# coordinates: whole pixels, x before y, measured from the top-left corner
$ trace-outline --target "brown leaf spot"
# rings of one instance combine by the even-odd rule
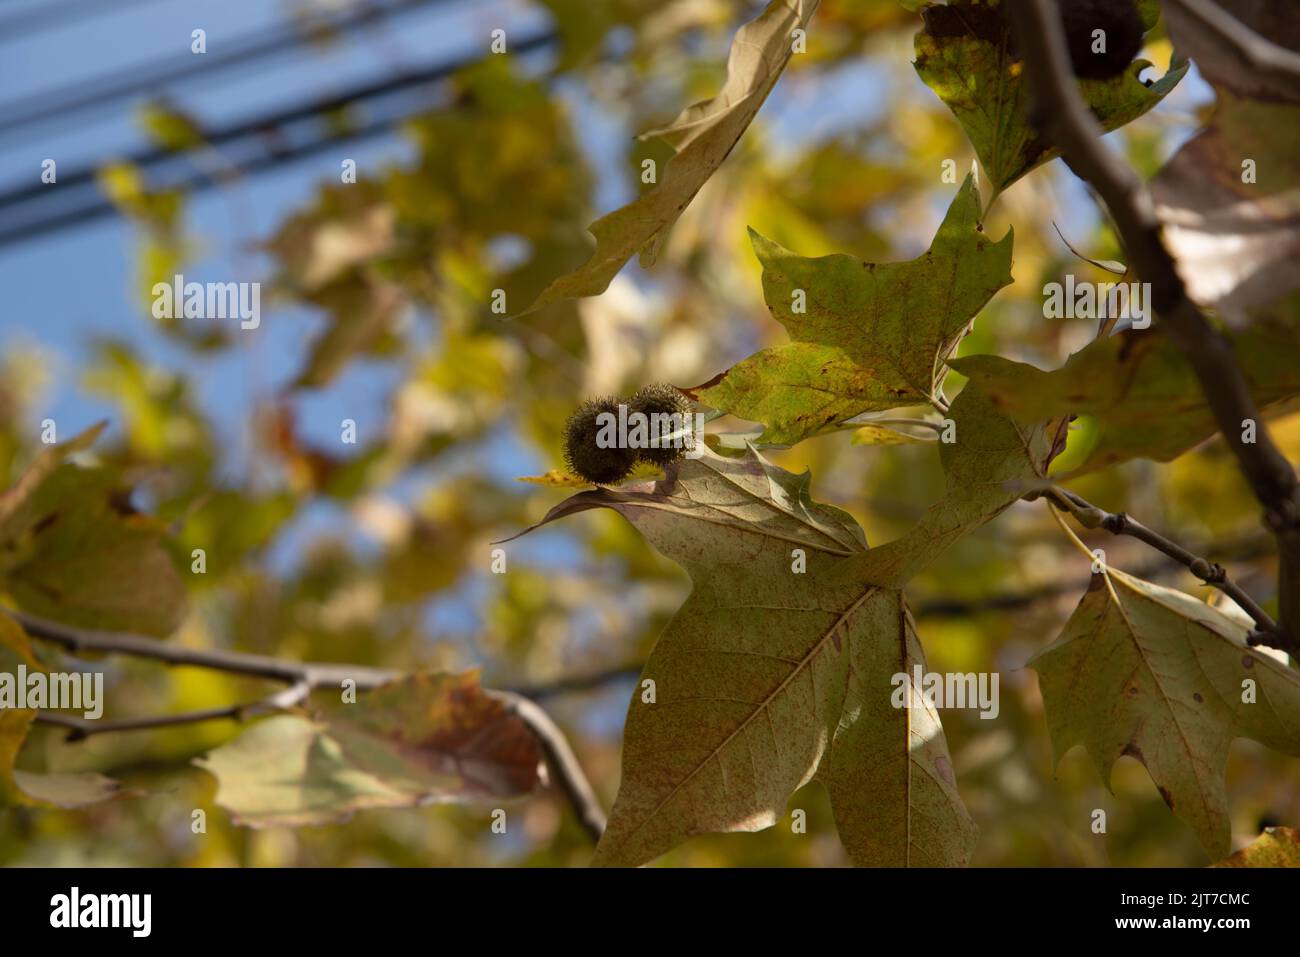
[[[52,512],[38,521],[32,528],[32,534],[39,534],[45,531],[57,521],[59,517],[58,512]]]
[[[1247,669],[1250,669],[1254,667],[1254,660],[1253,656],[1247,654],[1242,656],[1242,666]]]
[[[1200,693],[1194,693],[1193,696],[1194,700],[1199,703],[1203,703],[1204,699]]]

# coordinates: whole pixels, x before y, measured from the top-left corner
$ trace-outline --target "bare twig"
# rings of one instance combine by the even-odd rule
[[[1293,657],[1300,659],[1300,646],[1279,630],[1273,619],[1230,577],[1223,566],[1196,555],[1177,543],[1146,526],[1125,513],[1112,513],[1093,505],[1075,493],[1058,487],[1043,490],[1041,494],[1062,510],[1068,512],[1086,528],[1093,529],[1101,528],[1115,535],[1132,537],[1148,545],[1182,565],[1200,580],[1225,594],[1250,616],[1257,626],[1257,631],[1250,638],[1251,644],[1261,644],[1284,650]]]
[[[547,764],[575,813],[580,824],[593,841],[599,841],[605,829],[606,819],[600,802],[563,733],[544,710],[536,703],[517,693],[505,691],[491,691],[492,695],[502,702],[508,710],[526,724],[538,740],[547,759]]]
[[[253,703],[206,711],[101,722],[45,713],[40,716],[42,722],[72,729],[70,737],[81,738],[106,731],[128,731],[267,713],[297,705],[318,687],[338,687],[344,680],[354,681],[358,690],[373,689],[404,676],[400,671],[348,664],[293,662],[250,653],[189,648],[127,633],[103,632],[69,626],[9,609],[1,609],[19,622],[30,636],[59,644],[72,652],[91,651],[143,657],[175,665],[185,665],[282,681],[291,686],[283,691]],[[604,829],[604,811],[563,732],[540,706],[515,692],[484,689],[524,723],[539,742],[552,775],[585,830],[596,841]]]
[[[1102,130],[1081,95],[1072,74],[1058,7],[1052,0],[1007,0],[1024,55],[1026,75],[1036,101],[1031,119],[1060,151],[1072,171],[1095,187],[1113,216],[1134,270],[1152,289],[1152,303],[1161,320],[1161,328],[1179,348],[1196,375],[1219,428],[1264,511],[1265,522],[1277,538],[1280,555],[1279,603],[1282,629],[1293,647],[1300,617],[1300,498],[1294,469],[1270,437],[1229,341],[1213,327],[1190,298],[1163,242],[1150,194],[1131,168],[1101,143]],[[1241,442],[1245,422],[1256,423],[1255,443]]]
[[[40,723],[69,729],[68,742],[80,741],[96,734],[153,729],[225,719],[242,721],[294,708],[306,700],[312,689],[307,682],[298,682],[280,691],[256,701],[223,707],[165,715],[147,716],[106,721],[85,719],[47,711],[38,712],[35,720]]]
[[[613,682],[637,678],[643,669],[645,662],[631,662],[583,674],[566,676],[533,685],[516,687],[509,690],[535,700],[543,700],[550,697],[593,690]]]

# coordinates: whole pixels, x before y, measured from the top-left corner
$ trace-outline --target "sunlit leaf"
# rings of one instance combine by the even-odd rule
[[[1246,847],[1212,866],[1224,868],[1243,867],[1300,867],[1300,830],[1287,827],[1270,827]]]
[[[860,413],[938,401],[946,361],[981,309],[1000,288],[1011,283],[1012,232],[994,243],[980,225],[979,193],[969,175],[952,203],[928,251],[909,262],[873,264],[843,254],[805,259],[751,232],[756,253],[763,265],[763,292],[771,314],[785,325],[794,341],[758,352],[694,391],[702,402],[765,425],[764,442],[793,443]]]
[[[581,492],[552,509],[541,524],[594,507],[619,512],[662,553],[688,570],[695,588],[657,641],[630,705],[624,730],[623,781],[595,857],[598,864],[633,866],[652,860],[695,833],[760,830],[776,823],[792,793],[817,775],[829,788],[841,837],[856,864],[964,864],[977,833],[959,798],[937,715],[925,707],[895,709],[890,703],[892,676],[923,660],[900,592],[836,578],[836,569],[867,546],[851,516],[809,498],[810,476],[781,471],[751,449],[739,459],[708,453],[684,461],[663,481],[651,485]],[[648,680],[655,686],[653,702],[642,698]]]
[[[1300,116],[1300,93],[1287,102],[1245,99],[1222,87],[1209,125],[1177,152],[1151,184],[1152,197],[1163,226],[1162,234],[1191,297],[1204,306],[1216,309],[1235,326],[1245,325],[1250,310],[1270,305],[1300,288]]]
[[[1058,640],[1029,663],[1038,673],[1057,762],[1076,744],[1084,744],[1105,783],[1117,758],[1128,755],[1144,763],[1166,804],[1192,828],[1214,860],[1228,854],[1231,835],[1223,773],[1232,739],[1246,736],[1287,754],[1300,755],[1300,673],[1247,645],[1248,626],[1192,597],[1110,569],[1096,575]]]
[[[937,447],[946,478],[945,496],[928,509],[920,521],[900,538],[875,547],[848,564],[847,571],[862,580],[899,588],[932,562],[947,547],[1003,511],[1043,477],[1052,458],[1062,450],[1065,420],[1053,419],[1022,425],[1000,412],[981,389],[968,384],[953,402],[948,415],[954,426],[950,442],[940,441]]]

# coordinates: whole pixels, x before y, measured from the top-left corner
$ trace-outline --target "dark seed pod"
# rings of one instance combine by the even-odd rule
[[[677,427],[664,431],[672,432],[689,426],[690,403],[682,393],[667,383],[655,383],[641,388],[629,402],[629,414],[639,412],[645,415],[652,423],[654,415],[677,415],[682,417]],[[685,451],[684,444],[668,444],[658,448],[638,449],[639,458],[657,465],[667,465],[682,458]]]
[[[565,455],[569,470],[587,481],[601,485],[611,484],[625,478],[632,470],[636,461],[636,450],[622,447],[601,448],[597,441],[601,426],[598,417],[603,413],[610,413],[617,418],[619,401],[612,397],[604,397],[583,402],[568,419],[565,429]]]
[[[1134,0],[1058,0],[1074,72],[1077,77],[1096,79],[1108,78],[1120,74],[1128,67],[1143,45],[1143,25]],[[1094,31],[1103,31],[1105,51],[1093,52]]]

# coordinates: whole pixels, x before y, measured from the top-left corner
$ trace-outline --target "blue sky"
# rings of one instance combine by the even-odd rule
[[[125,338],[147,358],[169,368],[190,371],[201,407],[223,428],[236,463],[244,462],[237,435],[255,399],[294,375],[310,338],[321,327],[306,311],[280,310],[265,318],[259,331],[239,335],[238,346],[215,357],[198,358],[162,338],[141,309],[134,286],[135,229],[116,216],[0,248],[0,289],[4,290],[0,345],[36,344],[53,358],[64,357],[36,420],[52,416],[66,435],[114,410],[82,389],[75,373],[93,337]],[[166,90],[177,104],[205,124],[222,125],[392,75],[396,68],[421,66],[482,48],[482,13],[469,3],[453,0],[395,18],[387,30],[358,33],[329,48],[299,49],[248,68],[239,67]],[[100,14],[8,43],[0,31],[0,99],[9,104],[54,97],[51,92],[123,69],[150,65],[189,53],[192,29],[206,29],[209,53],[284,23],[281,5],[255,2],[127,0],[120,12]],[[187,208],[187,231],[204,241],[201,253],[183,267],[187,280],[258,280],[268,265],[264,257],[238,253],[241,246],[266,237],[280,220],[309,201],[319,181],[337,179],[340,156],[355,158],[360,166],[402,158],[408,150],[397,134],[388,134],[285,165],[248,179],[244,188],[252,222],[236,221],[230,197],[218,189],[195,194]],[[0,135],[0,189],[37,182],[42,159],[55,158],[63,172],[128,153],[145,145],[129,100]],[[331,389],[305,397],[299,410],[308,436],[335,438],[340,418],[353,417],[361,429],[381,423],[394,370],[360,364]],[[42,4],[5,2],[0,11],[6,17],[39,10]],[[544,17],[515,17],[522,30],[544,25]]]

